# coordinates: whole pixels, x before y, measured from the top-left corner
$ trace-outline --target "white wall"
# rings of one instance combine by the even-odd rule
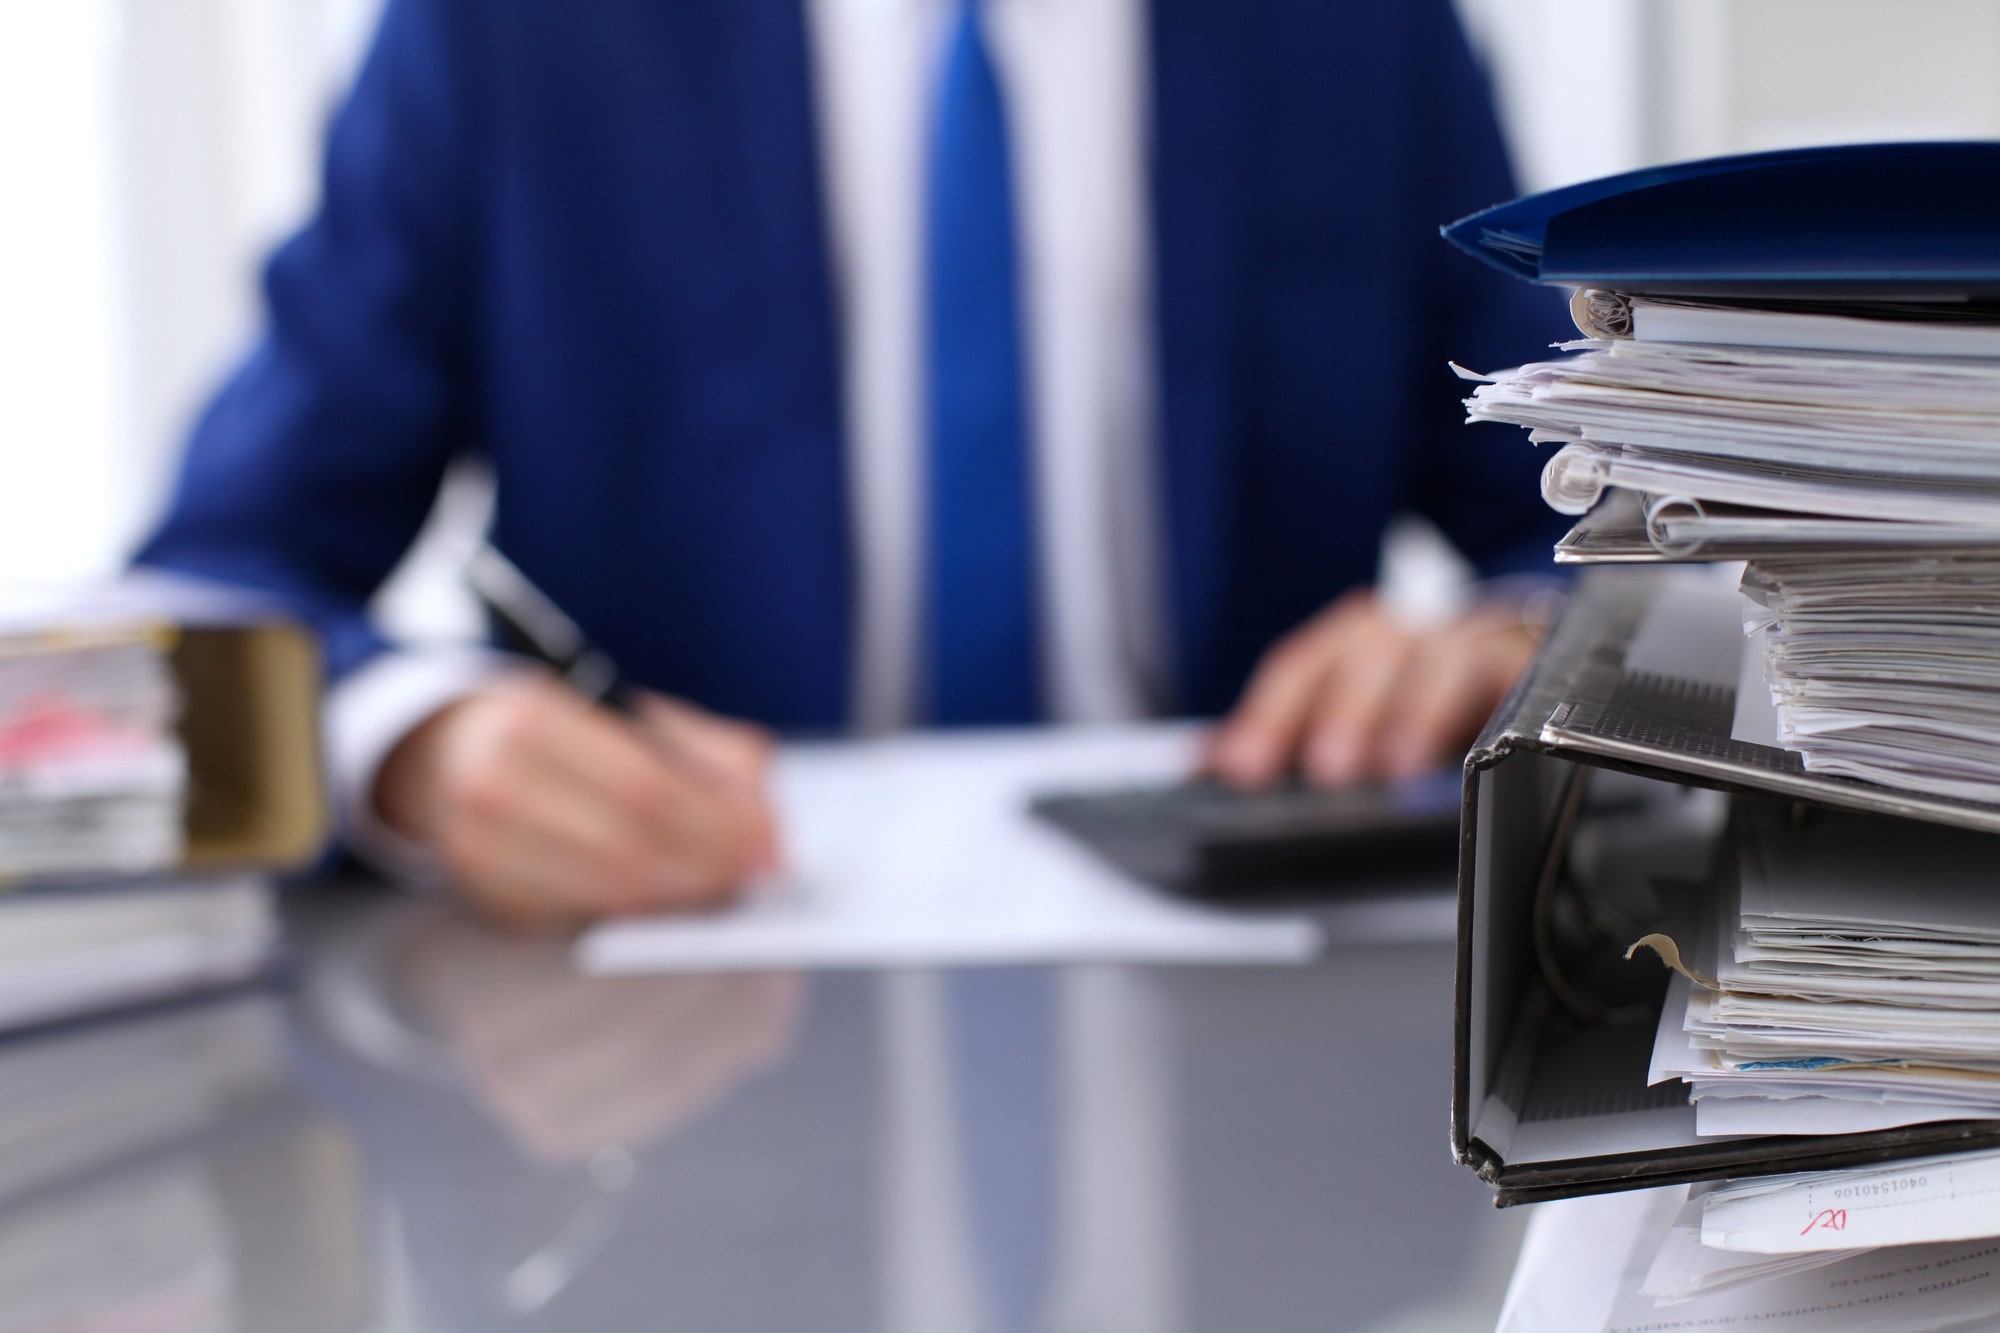
[[[1646,163],[1648,90],[1642,75],[1648,18],[1646,0],[1457,0],[1469,34],[1488,62],[1521,189],[1534,191],[1625,170]]]
[[[115,424],[127,462],[114,502],[114,526],[128,543],[151,517],[195,411],[255,326],[257,261],[308,209],[316,193],[315,147],[327,112],[373,19],[373,0],[96,0],[117,16],[108,85],[112,138],[106,147],[117,172],[120,193],[113,228],[123,316],[121,345],[126,411]]]
[[[1652,154],[1669,159],[1827,142],[2000,136],[2000,5],[1981,0],[1649,0],[1652,10],[1646,47],[1654,93]]]
[[[253,327],[256,257],[305,209],[313,193],[313,150],[324,112],[372,22],[376,0],[0,0],[0,167],[7,185],[0,213],[0,579],[75,578],[113,570],[155,509],[191,414]]]
[[[90,565],[115,537],[107,497],[115,492],[121,463],[114,446],[114,423],[121,412],[115,283],[112,267],[113,170],[102,148],[109,138],[108,108],[101,94],[108,80],[111,41],[106,14],[88,4],[0,0],[0,259],[0,576],[71,572]]]

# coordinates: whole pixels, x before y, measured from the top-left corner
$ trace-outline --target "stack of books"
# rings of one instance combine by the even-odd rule
[[[1580,1196],[1537,1217],[1503,1328],[1970,1327],[2000,1324],[2000,1209],[1964,1207],[2000,1135],[2000,727],[2000,229],[2000,144],[1923,144],[1790,151],[1656,169],[1502,205],[1446,229],[1461,247],[1519,276],[1571,286],[1579,338],[1550,360],[1474,379],[1470,417],[1518,424],[1548,447],[1543,499],[1580,520],[1556,553],[1567,564],[1669,565],[1743,560],[1739,592],[1716,595],[1661,570],[1586,583],[1534,673],[1469,760],[1456,1148],[1512,1201]],[[1613,876],[1594,825],[1593,765],[1731,793],[1649,876],[1628,857]],[[1617,955],[1659,956],[1672,971],[1617,974]],[[1501,763],[1525,749],[1578,766],[1531,767]]]

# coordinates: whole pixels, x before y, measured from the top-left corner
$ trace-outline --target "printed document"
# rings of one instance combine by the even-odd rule
[[[1124,876],[1028,813],[1030,797],[1045,790],[1169,783],[1187,775],[1193,764],[1197,733],[1175,725],[1057,731],[964,733],[789,746],[779,755],[773,788],[789,869],[733,909],[707,917],[658,917],[606,923],[585,934],[578,946],[579,963],[595,973],[1073,961],[1300,962],[1318,951],[1320,931],[1307,916],[1235,914],[1173,899]]]
[[[1740,1266],[1735,1255],[1697,1255],[1684,1244],[1690,1225],[1685,1186],[1576,1199],[1536,1207],[1498,1326],[1499,1333],[1655,1333],[1659,1330],[1796,1330],[1813,1333],[1847,1330],[1928,1330],[1990,1328],[2000,1321],[2000,1240],[1905,1246],[1823,1256],[1833,1261],[1806,1267],[1796,1261]]]

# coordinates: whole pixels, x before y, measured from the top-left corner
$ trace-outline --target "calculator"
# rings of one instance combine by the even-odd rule
[[[1336,896],[1349,889],[1421,882],[1434,886],[1456,873],[1462,774],[1455,768],[1407,780],[1323,790],[1295,780],[1265,789],[1245,792],[1209,778],[1140,788],[1045,793],[1032,800],[1032,811],[1133,876],[1178,894],[1213,901],[1297,901]]]

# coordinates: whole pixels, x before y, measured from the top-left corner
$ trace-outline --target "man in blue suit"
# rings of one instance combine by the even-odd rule
[[[372,52],[331,130],[321,209],[269,264],[267,331],[196,429],[172,506],[140,561],[274,591],[323,631],[332,679],[329,735],[350,836],[388,858],[446,873],[495,912],[529,921],[718,901],[776,853],[760,786],[764,731],[1229,712],[1210,749],[1215,769],[1250,784],[1297,765],[1322,782],[1416,770],[1467,739],[1528,657],[1533,636],[1498,602],[1430,631],[1401,627],[1367,596],[1385,522],[1409,507],[1430,515],[1489,576],[1546,567],[1551,527],[1533,500],[1533,455],[1464,429],[1445,361],[1520,361],[1561,331],[1556,309],[1443,247],[1437,225],[1512,193],[1486,88],[1444,0],[1368,5],[1292,0],[390,0]],[[415,535],[448,464],[481,457],[498,482],[492,539],[640,683],[657,692],[631,720],[613,718],[496,654],[416,655],[383,642],[363,608]]]

